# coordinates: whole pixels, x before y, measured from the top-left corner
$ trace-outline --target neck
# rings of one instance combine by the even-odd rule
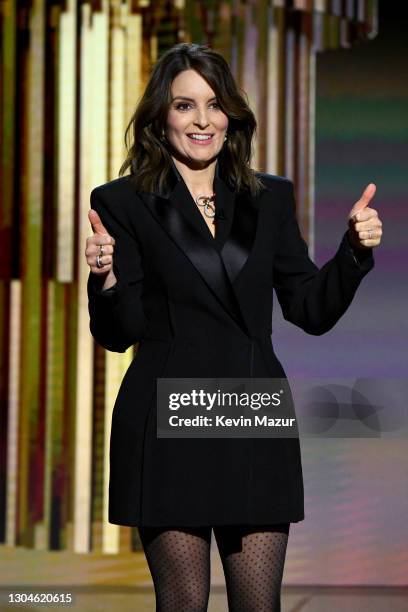
[[[199,167],[198,165],[194,167],[172,157],[174,164],[190,191],[196,194],[212,195],[213,191],[214,177],[217,160],[216,159],[204,167],[203,166]]]

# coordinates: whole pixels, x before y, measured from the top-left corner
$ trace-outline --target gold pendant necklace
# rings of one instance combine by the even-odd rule
[[[215,207],[213,203],[215,203],[215,192],[211,196],[199,195],[195,200],[197,205],[202,208],[204,213],[206,217],[213,218],[215,215]]]

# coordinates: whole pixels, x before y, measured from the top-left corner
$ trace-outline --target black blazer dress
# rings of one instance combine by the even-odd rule
[[[345,232],[335,256],[319,269],[310,258],[296,219],[293,183],[283,177],[257,172],[266,188],[254,199],[245,191],[236,194],[223,177],[218,158],[214,181],[217,209],[221,216],[214,239],[174,163],[170,197],[137,191],[127,175],[93,189],[90,203],[115,241],[113,268],[117,281],[116,286],[101,292],[101,278],[90,272],[87,286],[91,334],[100,345],[113,352],[123,352],[139,341],[138,350],[124,376],[113,408],[110,444],[109,523],[131,526],[255,525],[302,521],[304,517],[304,494],[299,438],[157,438],[156,379],[160,377],[287,377],[275,354],[270,335],[274,288],[285,319],[316,336],[329,331],[348,308],[363,277],[375,265],[371,248],[356,260]]]

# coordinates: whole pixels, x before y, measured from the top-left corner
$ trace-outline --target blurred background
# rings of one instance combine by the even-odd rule
[[[278,306],[274,311],[273,345],[290,378],[376,379],[379,401],[386,409],[390,385],[407,377],[406,267],[407,257],[406,183],[408,151],[407,11],[403,3],[368,0],[231,0],[227,1],[29,0],[16,2],[1,0],[0,129],[1,168],[0,257],[0,596],[5,604],[8,592],[24,588],[76,593],[75,605],[86,611],[114,607],[154,610],[152,584],[136,529],[107,523],[108,450],[111,413],[119,385],[138,345],[123,354],[110,353],[96,344],[90,334],[86,290],[85,241],[91,230],[87,215],[91,188],[115,178],[125,154],[124,130],[147,80],[151,65],[163,51],[179,41],[205,43],[224,54],[259,121],[252,166],[295,181],[298,219],[312,259],[320,266],[334,255],[347,225],[347,213],[370,181],[378,186],[372,206],[378,210],[385,230],[381,246],[374,251],[375,268],[364,280],[350,308],[333,330],[321,337],[310,336],[283,320]],[[305,492],[305,520],[291,527],[283,585],[283,610],[405,610],[407,606],[408,544],[408,475],[405,438],[301,439]],[[222,567],[213,541],[211,611],[227,610]]]

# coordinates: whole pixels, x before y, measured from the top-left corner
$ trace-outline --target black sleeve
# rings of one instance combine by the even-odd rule
[[[336,254],[319,269],[309,256],[307,245],[302,236],[297,222],[293,183],[287,180],[287,204],[282,214],[280,235],[274,261],[274,287],[285,319],[300,327],[309,334],[320,335],[330,330],[347,310],[362,279],[374,266],[373,249],[367,249],[359,258],[354,255],[347,236],[348,229],[344,234]]]
[[[143,280],[143,274],[140,251],[136,238],[129,229],[124,213],[119,206],[119,201],[116,205],[100,194],[98,187],[91,192],[90,200],[92,209],[96,210],[108,232],[115,240],[113,259],[113,269],[117,282],[113,287],[103,291],[102,286],[105,280],[90,271],[87,284],[88,307],[90,318],[90,330],[92,335],[98,343],[108,350],[116,352],[123,352],[138,341],[142,335],[147,323],[141,299]]]

